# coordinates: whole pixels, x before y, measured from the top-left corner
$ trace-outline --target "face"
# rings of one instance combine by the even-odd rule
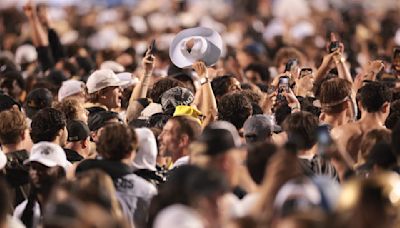
[[[177,124],[174,120],[169,120],[165,125],[160,135],[159,136],[159,150],[161,155],[168,156],[176,157],[176,152],[179,148],[179,139],[177,131]]]
[[[45,187],[48,187],[54,183],[59,177],[59,173],[58,171],[59,167],[48,167],[38,162],[32,162],[30,163],[29,172],[30,180],[33,186],[38,189],[41,189]]]
[[[121,107],[122,91],[123,90],[119,87],[109,87],[105,89],[105,93],[102,95],[106,98],[104,98],[102,103],[110,109],[119,108]]]
[[[249,70],[245,72],[245,77],[251,82],[255,84],[263,82],[262,81],[260,76],[257,72],[250,70]]]
[[[240,83],[236,78],[232,78],[230,84],[228,88],[228,92],[232,92],[241,91],[241,87]]]
[[[64,147],[66,144],[68,137],[68,132],[66,127],[64,127],[64,128],[61,132],[60,138],[59,141],[59,145],[62,147]]]

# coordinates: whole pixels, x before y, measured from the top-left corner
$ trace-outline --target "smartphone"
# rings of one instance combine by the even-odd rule
[[[327,125],[322,125],[318,127],[316,133],[317,138],[318,154],[322,156],[326,156],[327,149],[332,145],[333,141],[330,134],[329,126]]]
[[[332,53],[339,49],[340,44],[339,41],[332,41],[331,43],[330,41],[329,49],[329,53]]]
[[[300,72],[300,78],[302,78],[308,75],[312,74],[312,72],[313,72],[311,68],[302,68]]]
[[[155,53],[156,49],[156,41],[157,40],[153,39],[148,49],[150,55],[151,53],[153,55]]]
[[[279,78],[278,89],[277,100],[280,101],[284,101],[286,99],[284,95],[281,94],[284,92],[289,92],[289,77],[285,76],[283,76]]]
[[[296,59],[289,59],[285,67],[285,72],[291,72],[296,68],[298,64],[298,60]]]

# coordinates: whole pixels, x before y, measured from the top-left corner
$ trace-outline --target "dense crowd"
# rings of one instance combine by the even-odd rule
[[[223,0],[49,1],[50,5],[29,1],[0,1],[0,227],[55,228],[80,227],[117,228],[140,227],[157,228],[228,228],[379,227],[400,227],[400,43],[400,1],[280,0]]]

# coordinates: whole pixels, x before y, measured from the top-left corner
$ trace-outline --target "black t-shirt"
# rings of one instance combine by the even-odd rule
[[[66,155],[67,159],[69,162],[74,163],[80,161],[84,159],[84,157],[82,156],[77,152],[73,150],[64,148],[64,151]]]

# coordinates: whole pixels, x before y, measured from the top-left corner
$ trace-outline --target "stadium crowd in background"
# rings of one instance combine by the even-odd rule
[[[54,228],[81,227],[115,228],[142,227],[211,228],[302,227],[400,227],[400,47],[400,1],[394,0],[278,0],[116,0],[64,1],[5,0],[0,2],[0,227]]]

